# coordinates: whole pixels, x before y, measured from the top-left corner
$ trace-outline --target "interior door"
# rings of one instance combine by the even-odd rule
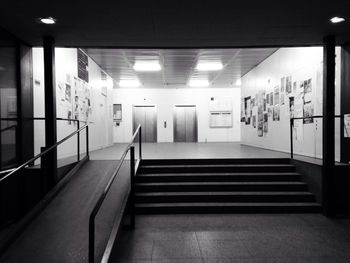
[[[174,109],[174,142],[197,142],[197,128],[196,107],[194,106],[175,106]]]
[[[142,130],[142,142],[157,142],[157,116],[156,107],[154,106],[134,106],[133,111],[133,131],[134,133],[137,128],[139,124],[141,124]],[[137,142],[138,138],[137,136],[136,140]]]

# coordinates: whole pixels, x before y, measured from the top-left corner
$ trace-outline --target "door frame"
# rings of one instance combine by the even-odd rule
[[[134,131],[137,127],[135,127],[135,107],[154,107],[155,109],[156,114],[155,115],[155,121],[156,125],[155,132],[155,143],[159,142],[158,141],[158,116],[157,105],[155,104],[132,104],[132,133],[131,137],[133,135]],[[142,128],[141,129],[142,131]]]
[[[194,107],[195,109],[195,121],[194,125],[195,133],[195,141],[193,141],[198,143],[198,127],[197,110],[197,105],[193,104],[174,104],[173,107],[173,142],[177,142],[175,141],[176,119],[175,108],[178,107]]]

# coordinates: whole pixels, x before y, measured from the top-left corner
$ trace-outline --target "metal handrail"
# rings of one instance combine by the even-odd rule
[[[139,156],[138,165],[140,164],[142,156],[141,152],[142,150],[141,146],[142,144],[141,138],[142,134],[141,125],[138,126],[132,137],[130,142],[124,151],[117,167],[111,178],[109,180],[104,190],[99,197],[90,215],[89,220],[89,263],[93,263],[95,254],[94,252],[95,248],[95,218],[112,185],[130,149],[130,195],[132,199],[131,201],[132,205],[132,215],[131,224],[133,227],[135,222],[134,203],[134,185],[135,167],[134,148],[133,143],[138,133],[139,137]]]
[[[4,132],[13,128],[17,128],[17,125],[12,125],[10,126],[9,126],[5,128],[0,130],[0,132]]]
[[[61,144],[75,135],[81,131],[86,128],[87,134],[87,143],[88,141],[88,125],[84,125],[84,126],[77,130],[73,132],[69,135],[64,138],[55,144],[49,147],[40,153],[24,163],[16,168],[11,172],[2,178],[0,179],[0,183],[7,178],[14,174],[18,171],[22,169],[33,162],[38,159],[52,150],[56,148]],[[88,152],[88,147],[87,150]]]
[[[294,157],[293,136],[294,120],[314,119],[320,118],[321,120],[324,116],[322,115],[314,115],[316,116],[302,117],[294,117],[290,118],[290,151],[291,157],[289,158],[293,159]],[[344,115],[334,115],[335,118],[344,118]]]

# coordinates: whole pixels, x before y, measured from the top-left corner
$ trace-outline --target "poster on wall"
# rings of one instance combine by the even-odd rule
[[[292,93],[292,76],[288,76],[286,79],[286,94],[288,95]]]
[[[303,85],[304,89],[304,101],[307,102],[311,102],[312,100],[312,79],[307,79],[309,80],[305,80]]]
[[[268,133],[268,113],[264,113],[264,118],[263,131],[265,135]]]
[[[66,101],[71,102],[71,85],[67,84],[65,86],[65,99]]]
[[[290,118],[294,118],[294,97],[289,97],[289,106],[290,114]]]
[[[241,100],[241,122],[245,122],[245,100],[243,97]]]
[[[80,79],[86,81],[84,82],[89,82],[88,62],[88,57],[82,50],[78,49],[78,76]]]
[[[274,97],[273,102],[274,100],[274,105],[278,105],[279,103],[279,95],[280,97],[279,93],[279,89],[280,91],[279,86],[276,86],[274,89]]]
[[[281,79],[281,93],[284,93],[285,91],[286,79],[287,78],[283,77]]]
[[[279,121],[280,119],[280,108],[278,105],[274,107],[273,110],[273,121]]]
[[[280,101],[281,105],[284,105],[285,103],[285,94],[283,93],[281,93]]]
[[[263,110],[264,96],[263,98],[264,93],[263,91],[259,91],[258,98],[258,111],[257,122],[258,130],[257,128],[258,134],[258,136],[261,137],[263,136],[263,120],[264,122]]]
[[[273,113],[272,109],[270,106],[268,109],[268,117],[271,117]]]
[[[350,114],[344,114],[344,137],[346,138],[350,138]]]
[[[307,118],[303,120],[304,125],[305,124],[309,124],[314,122],[313,118],[309,118],[307,117],[312,117],[314,114],[314,106],[311,102],[311,101],[304,103],[304,118]]]
[[[250,96],[245,98],[245,124],[248,125],[250,124],[251,114],[250,116],[251,112],[251,98]]]
[[[270,106],[274,106],[273,93],[272,91],[270,94]]]

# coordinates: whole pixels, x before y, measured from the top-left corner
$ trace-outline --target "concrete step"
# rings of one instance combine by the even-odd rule
[[[290,164],[290,159],[288,158],[246,158],[228,159],[216,158],[214,159],[146,159],[142,160],[142,165],[174,165],[205,164]]]
[[[148,165],[146,166],[142,165],[139,169],[139,174],[174,173],[204,173],[233,172],[291,172],[295,172],[295,166],[290,164],[204,164],[182,165]]]
[[[161,182],[163,183],[137,183],[135,186],[137,192],[181,192],[216,191],[307,191],[307,185],[302,182],[165,182],[167,183]]]
[[[321,206],[316,203],[303,202],[291,203],[234,203],[212,202],[207,202],[199,203],[195,202],[193,203],[159,203],[137,204],[135,210],[137,214],[186,214],[209,213],[321,213]]]
[[[258,182],[275,181],[301,181],[301,174],[294,172],[287,172],[285,173],[281,172],[273,173],[269,173],[174,173],[152,174],[141,174],[136,177],[136,182],[194,182],[243,182],[245,181],[250,182],[254,181]]]
[[[308,192],[153,192],[147,193],[137,193],[135,199],[137,203],[170,203],[205,202],[258,202],[256,203],[265,202],[279,202],[283,203],[290,202],[315,202],[315,198],[314,195]]]

